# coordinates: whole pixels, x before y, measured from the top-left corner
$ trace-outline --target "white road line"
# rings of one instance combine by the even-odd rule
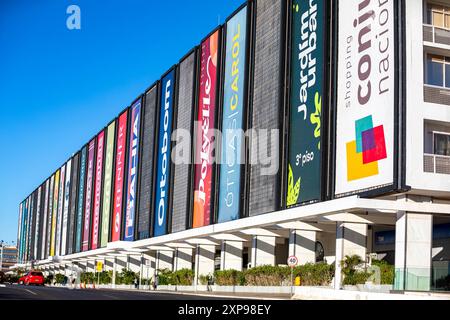
[[[0,287],[6,287],[6,285],[0,284]]]
[[[26,291],[34,295],[36,295],[38,294],[28,289],[23,289]]]

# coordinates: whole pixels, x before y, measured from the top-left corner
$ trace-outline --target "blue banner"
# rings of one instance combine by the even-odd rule
[[[167,233],[168,197],[171,160],[171,139],[172,127],[173,109],[174,79],[174,69],[162,79],[161,84],[160,117],[159,125],[158,156],[156,182],[155,213],[154,226],[154,236],[159,236]]]
[[[125,230],[124,241],[134,241],[134,226],[136,206],[136,198],[138,159],[139,143],[141,106],[141,102],[140,100],[134,104],[131,109],[131,129],[129,145],[128,175],[128,180],[125,225]]]
[[[245,7],[234,16],[227,22],[226,57],[225,68],[224,99],[222,125],[222,150],[220,170],[220,181],[219,198],[218,221],[223,222],[238,219],[240,210],[241,166],[245,161],[240,160],[245,156],[242,150],[244,142],[243,122],[244,120],[244,88],[246,79],[247,41],[246,37],[247,29],[247,7]]]

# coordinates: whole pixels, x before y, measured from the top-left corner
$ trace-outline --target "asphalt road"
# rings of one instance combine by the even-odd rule
[[[0,300],[179,300],[218,300],[216,299],[225,300],[226,298],[205,297],[205,296],[186,295],[156,292],[140,292],[99,289],[73,289],[63,288],[11,285],[4,285],[6,286],[0,285]]]

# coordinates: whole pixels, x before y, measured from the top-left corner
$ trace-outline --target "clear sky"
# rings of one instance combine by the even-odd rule
[[[0,0],[0,104],[1,112],[0,141],[0,239],[8,242],[16,241],[19,203],[103,127],[202,39],[238,7],[245,0],[172,0],[168,1],[146,0],[38,0]],[[67,7],[74,4],[81,8],[81,30],[70,30],[66,27]]]

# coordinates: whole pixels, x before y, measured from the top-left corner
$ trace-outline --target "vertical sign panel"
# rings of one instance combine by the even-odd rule
[[[71,183],[72,159],[67,162],[66,167],[66,174],[64,192],[64,206],[62,222],[61,248],[61,255],[66,255],[67,247],[68,224],[69,220],[69,213],[70,197]]]
[[[38,189],[37,193],[36,206],[35,230],[33,235],[34,237],[33,255],[36,260],[38,259],[38,246],[40,233],[41,231],[39,227],[40,227],[40,223],[41,221],[40,217],[41,211],[41,201],[42,191],[42,187],[41,185]]]
[[[45,210],[46,194],[47,186],[47,182],[44,182],[41,186],[41,194],[40,207],[39,228],[38,242],[37,249],[37,259],[40,260],[44,259],[42,252],[42,245],[45,241],[45,226],[46,226],[45,222],[46,217]]]
[[[139,99],[131,108],[131,125],[128,157],[128,180],[126,198],[125,232],[124,237],[124,241],[134,241],[134,228],[135,222],[137,193],[138,167],[139,156],[140,134],[141,112],[141,100]]]
[[[66,165],[64,165],[60,170],[60,182],[58,195],[58,203],[57,224],[56,235],[55,254],[56,256],[60,256],[61,243],[62,225],[62,221],[64,205],[64,195],[65,177]]]
[[[28,217],[29,219],[29,198],[27,198],[25,202],[24,208],[24,216],[23,233],[22,250],[21,257],[22,261],[26,260],[27,239]]]
[[[339,196],[348,195],[393,185],[394,165],[395,73],[395,23],[394,0],[378,1],[345,0],[339,1],[338,52],[338,73],[336,129],[336,165],[335,194]]]
[[[158,86],[156,85],[146,93],[145,102],[145,107],[143,113],[143,120],[142,149],[140,171],[139,205],[138,216],[138,235],[139,239],[149,238],[150,234],[150,229],[151,205],[154,199],[153,184],[153,179],[154,173],[153,169],[154,165],[155,144],[157,143],[156,127],[156,114],[157,106]]]
[[[103,159],[104,149],[105,131],[103,131],[98,134],[97,139],[97,154],[95,170],[95,177],[94,200],[94,209],[92,229],[91,240],[91,249],[93,250],[98,248],[99,236],[100,217],[101,201],[102,182],[103,176]]]
[[[74,254],[75,244],[76,226],[77,218],[76,220],[77,212],[77,203],[78,187],[79,189],[78,182],[79,161],[80,155],[78,152],[72,159],[72,172],[70,198],[69,220],[68,235],[68,250],[67,254]]]
[[[89,250],[89,246],[91,223],[93,195],[93,190],[95,159],[95,138],[89,143],[88,150],[87,169],[85,207],[83,223],[84,225],[83,230],[83,234],[82,251],[86,251]]]
[[[53,216],[53,212],[54,200],[53,202],[54,196],[54,187],[55,175],[52,175],[50,179],[49,200],[48,218],[47,223],[47,234],[46,253],[46,257],[47,259],[49,255],[50,257],[51,246],[52,228]]]
[[[21,250],[22,236],[21,238],[22,226],[22,220],[24,203],[22,201],[19,206],[19,213],[18,226],[17,241],[17,245],[19,262],[20,262]]]
[[[127,111],[120,115],[118,122],[117,138],[117,142],[115,156],[116,165],[115,170],[114,195],[113,217],[112,224],[112,241],[117,241],[121,240],[121,232],[122,222],[121,224],[123,209],[123,201],[125,192],[123,191],[125,180],[125,163],[126,145],[127,131],[128,115],[128,111]]]
[[[176,131],[174,131],[174,150],[181,146],[183,152],[173,152],[182,159],[176,159],[173,174],[174,176],[172,214],[172,225],[171,232],[177,232],[186,230],[188,223],[188,215],[191,211],[192,202],[191,187],[191,159],[192,139],[186,141],[186,137],[191,137],[194,126],[194,96],[195,92],[194,88],[195,84],[196,56],[195,51],[179,63],[179,73],[176,91],[177,97],[177,110]]]
[[[283,68],[282,59],[284,53],[283,24],[284,0],[265,0],[256,2],[255,41],[255,49],[252,94],[252,104],[251,127],[256,135],[251,137],[250,146],[251,164],[250,169],[248,203],[248,215],[253,216],[279,210],[281,205],[280,176],[281,167],[280,154],[281,134],[284,130],[283,125],[284,112],[282,100],[283,90],[283,82],[281,76]],[[268,157],[263,162],[263,157]]]
[[[76,231],[75,242],[75,252],[81,252],[81,244],[83,225],[85,193],[86,175],[87,150],[87,145],[81,150],[80,168],[78,200],[77,215]]]
[[[46,257],[46,253],[47,233],[48,216],[49,200],[50,179],[46,179],[48,180],[45,182],[45,186],[44,205],[43,212],[42,231],[41,252],[41,259],[45,259]]]
[[[105,158],[104,179],[102,207],[101,241],[100,242],[101,247],[106,247],[109,240],[110,228],[111,210],[113,171],[114,152],[115,132],[115,126],[116,128],[115,121],[108,126],[107,131],[107,137]]]
[[[322,177],[321,170],[321,134],[323,89],[325,84],[324,73],[324,49],[326,21],[324,11],[324,0],[313,2],[294,0],[292,10],[291,57],[291,74],[289,146],[287,188],[287,194],[286,205],[291,206],[312,201],[317,201],[321,199],[321,181]]]
[[[223,222],[238,219],[239,217],[241,200],[241,169],[245,155],[243,151],[244,143],[244,116],[246,103],[244,93],[246,80],[247,42],[247,6],[241,10],[227,22],[226,51],[224,91],[222,126],[222,132],[220,178],[218,221]]]
[[[169,201],[168,201],[170,189],[169,183],[170,179],[171,159],[171,141],[173,114],[173,100],[175,80],[174,70],[172,70],[162,79],[161,84],[160,116],[159,123],[158,156],[156,180],[155,187],[156,191],[155,204],[154,236],[159,236],[167,233],[168,226],[167,222],[169,213],[168,206]]]
[[[198,99],[198,107],[197,105],[198,116],[197,121],[199,122],[197,127],[195,149],[194,191],[193,224],[193,228],[209,225],[214,204],[213,183],[213,152],[215,147],[215,143],[213,139],[214,131],[216,124],[216,95],[218,80],[219,38],[219,29],[208,38],[201,43],[201,58]]]
[[[60,174],[60,170],[58,170],[55,175],[54,183],[53,200],[52,225],[51,223],[51,237],[50,252],[50,256],[55,256],[56,252],[56,232],[57,222],[58,210],[59,190]]]

